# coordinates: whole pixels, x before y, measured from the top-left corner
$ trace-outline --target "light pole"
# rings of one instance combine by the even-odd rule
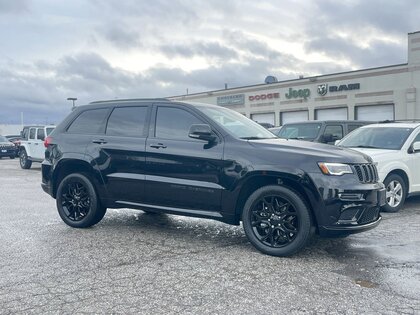
[[[78,99],[76,98],[70,97],[66,99],[72,101],[72,110],[76,109],[75,108],[75,101]]]

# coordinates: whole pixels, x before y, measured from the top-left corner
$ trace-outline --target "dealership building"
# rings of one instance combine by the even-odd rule
[[[292,122],[310,120],[378,120],[420,119],[420,96],[417,96],[420,88],[420,32],[408,33],[408,56],[407,63],[347,72],[315,76],[283,81],[278,81],[273,77],[267,77],[265,84],[255,85],[193,94],[170,97],[172,100],[191,101],[213,104],[233,109],[256,121],[280,125]]]

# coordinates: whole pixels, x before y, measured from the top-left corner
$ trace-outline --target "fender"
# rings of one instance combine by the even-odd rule
[[[411,182],[412,184],[411,175],[408,166],[404,163],[405,162],[400,160],[398,161],[390,161],[385,164],[380,166],[380,171],[378,171],[379,179],[380,182],[384,182],[385,179],[392,171],[399,170],[403,171],[406,175],[408,179],[408,193],[410,193],[412,189],[411,188]]]

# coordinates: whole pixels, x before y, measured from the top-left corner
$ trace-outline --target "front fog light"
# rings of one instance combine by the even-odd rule
[[[323,174],[328,175],[335,175],[339,176],[345,174],[352,174],[353,172],[349,164],[335,163],[319,162],[318,165],[320,168]]]

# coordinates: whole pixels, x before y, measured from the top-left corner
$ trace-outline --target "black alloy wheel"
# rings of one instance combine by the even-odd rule
[[[20,152],[19,156],[20,160],[20,165],[22,169],[29,169],[31,167],[32,163],[32,161],[28,159],[28,157],[25,149],[22,149]]]
[[[288,256],[293,254],[303,248],[310,237],[312,227],[309,209],[301,196],[286,187],[278,186],[267,186],[259,189],[250,196],[245,205],[242,217],[245,233],[252,244],[258,249],[264,253],[275,256]]]
[[[91,226],[97,223],[102,219],[106,212],[106,207],[101,206],[94,187],[90,180],[86,175],[79,173],[75,173],[69,175],[62,180],[58,187],[56,201],[59,214],[65,223],[73,227],[82,228]]]

